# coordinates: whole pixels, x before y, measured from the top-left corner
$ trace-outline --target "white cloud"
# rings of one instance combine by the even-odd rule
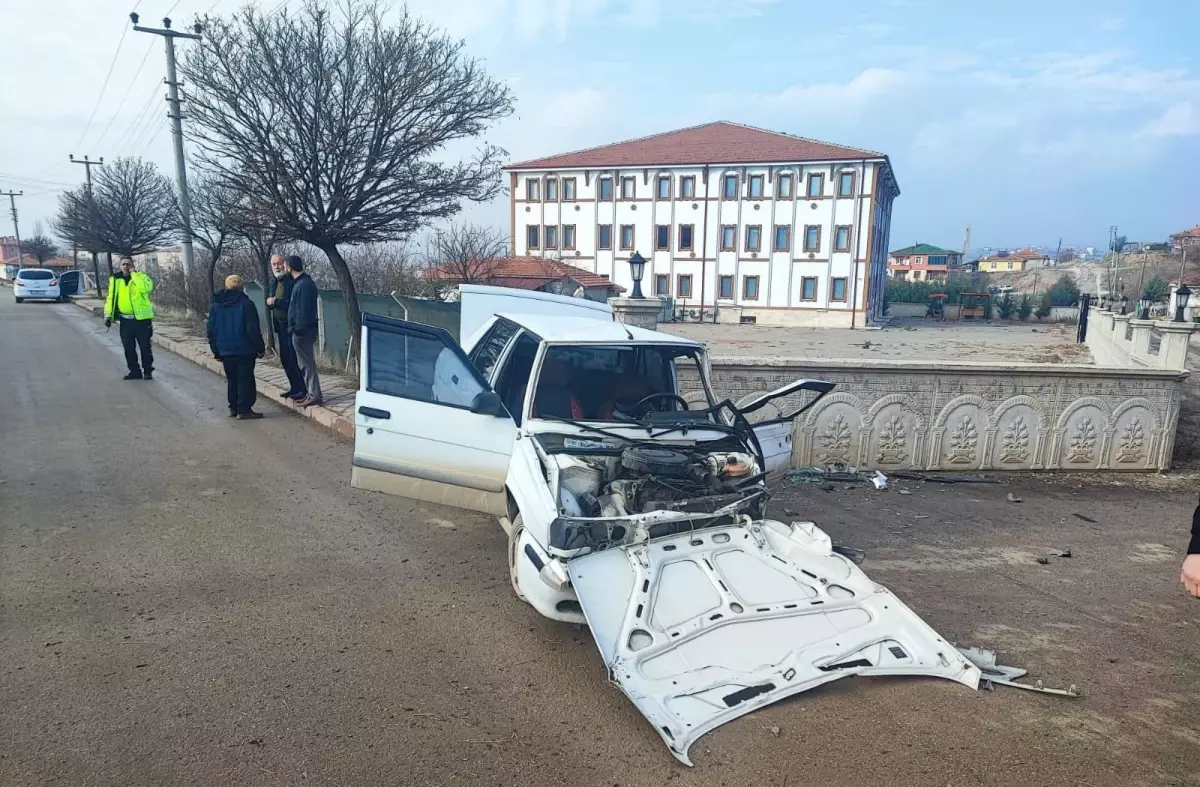
[[[1187,136],[1200,135],[1200,112],[1192,102],[1182,102],[1173,105],[1165,110],[1161,116],[1143,126],[1138,132],[1138,136],[1161,137]]]
[[[912,86],[919,79],[914,73],[888,68],[872,67],[865,70],[846,82],[821,82],[805,85],[793,85],[775,93],[736,97],[739,102],[755,104],[771,110],[802,110],[823,113],[839,113],[861,111],[878,98]],[[734,97],[718,95],[717,100],[723,104]]]

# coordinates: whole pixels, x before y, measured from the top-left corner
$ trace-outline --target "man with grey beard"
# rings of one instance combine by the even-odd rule
[[[288,324],[288,312],[295,280],[287,271],[284,255],[276,254],[271,257],[270,263],[275,279],[275,287],[273,296],[269,297],[266,302],[269,309],[277,338],[277,345],[281,362],[289,382],[289,388],[282,394],[296,401],[306,398],[308,393],[295,351],[292,334]]]

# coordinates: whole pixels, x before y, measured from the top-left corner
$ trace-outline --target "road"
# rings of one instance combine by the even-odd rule
[[[1138,697],[1174,696],[1175,709],[1111,722],[1094,707],[1015,691],[978,694],[948,681],[844,680],[758,712],[705,736],[693,749],[694,770],[677,764],[648,725],[607,681],[588,631],[544,620],[514,597],[507,584],[503,535],[494,520],[349,489],[350,446],[292,415],[263,404],[264,421],[238,422],[225,418],[224,381],[161,350],[154,382],[125,382],[116,335],[71,305],[15,304],[0,289],[0,402],[0,710],[0,785],[604,785],[911,785],[1176,784],[1195,774],[1200,735],[1169,726],[1197,702],[1194,625],[1186,633],[1181,654],[1132,653],[1126,627],[1107,653],[1075,654],[1090,662],[1119,653],[1134,715]],[[932,602],[928,621],[951,639],[968,636],[986,598],[952,603],[993,565],[982,561],[979,575],[903,562],[905,546],[893,542],[890,576],[902,581],[902,596],[921,613],[923,591]],[[1035,628],[1025,611],[1068,589],[1065,584],[1034,592],[1016,582],[1011,600],[996,600],[986,619]],[[1142,552],[1167,609],[1186,610],[1170,585],[1173,555]],[[1159,496],[1155,504],[1183,509],[1178,496]],[[845,516],[850,497],[826,508]],[[1096,619],[1059,610],[1076,624]],[[864,522],[880,505],[866,500]],[[1152,594],[1140,598],[1153,616]]]

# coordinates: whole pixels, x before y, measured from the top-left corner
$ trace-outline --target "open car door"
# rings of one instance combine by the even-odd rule
[[[356,487],[500,515],[506,514],[505,484],[517,428],[498,395],[494,393],[452,337],[440,328],[368,314],[362,319],[360,384],[355,403],[355,439],[351,485]]]
[[[660,734],[675,757],[687,764],[689,746],[704,733],[761,707],[832,680],[853,675],[910,675],[948,678],[977,689],[980,671],[893,595],[866,577],[851,560],[835,552],[827,535],[813,524],[765,521],[746,526],[712,528],[601,551],[568,561],[569,576],[611,677]]]
[[[835,387],[834,383],[816,380],[800,379],[736,408],[743,417],[759,411],[767,405],[774,403],[779,414],[772,417],[752,422],[753,430],[763,454],[765,473],[790,466],[792,454],[792,424],[795,418],[812,407]],[[779,406],[784,398],[798,396],[800,401],[785,409]]]

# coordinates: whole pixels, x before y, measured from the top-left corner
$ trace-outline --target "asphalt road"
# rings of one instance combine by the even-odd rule
[[[0,678],[0,785],[623,785],[906,785],[1181,784],[1197,770],[1200,736],[1187,729],[1196,704],[1195,627],[1183,632],[1183,652],[1156,653],[1172,641],[1154,619],[1188,610],[1168,586],[1174,558],[1142,544],[1141,582],[1163,588],[1139,597],[1140,613],[1160,634],[1140,644],[1119,619],[1107,651],[1087,659],[1121,656],[1131,707],[1118,721],[1103,721],[1122,711],[1018,692],[976,693],[951,682],[928,680],[843,680],[736,721],[703,738],[691,751],[697,767],[682,767],[628,702],[610,685],[587,630],[544,620],[514,597],[507,584],[503,534],[492,519],[350,489],[350,447],[294,416],[262,403],[265,420],[239,423],[225,418],[224,381],[161,350],[153,382],[125,382],[117,337],[75,307],[14,303],[0,292]],[[1035,627],[1025,610],[1046,608],[1068,585],[999,584],[1005,600],[971,596],[975,575],[920,561],[929,555],[880,529],[903,598],[951,640],[969,637],[986,612],[989,624]],[[1074,608],[1040,613],[1084,629],[1103,624]],[[1119,609],[1122,591],[1098,572],[1085,581],[1105,587]],[[856,505],[878,518],[878,501],[824,505],[837,513]],[[1144,699],[1173,703],[1145,716]],[[996,562],[967,565],[992,577]]]

